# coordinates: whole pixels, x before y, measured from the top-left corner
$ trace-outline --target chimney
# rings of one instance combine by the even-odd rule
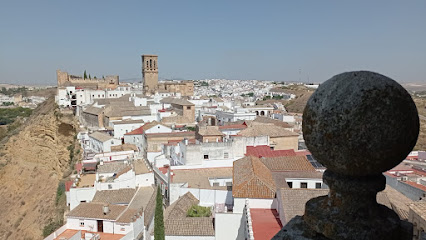
[[[103,214],[106,215],[108,214],[109,210],[109,209],[108,205],[104,205],[103,208]]]

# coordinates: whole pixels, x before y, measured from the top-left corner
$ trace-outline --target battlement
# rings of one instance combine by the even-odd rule
[[[62,72],[61,70],[57,70],[57,81],[58,87],[71,86],[82,86],[92,88],[101,89],[108,88],[115,89],[119,84],[119,76],[117,75],[111,75],[100,78],[95,79],[93,78],[89,79],[89,78],[84,79],[83,77],[75,75],[71,75],[67,72]]]

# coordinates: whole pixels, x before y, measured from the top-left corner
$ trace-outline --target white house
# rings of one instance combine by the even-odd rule
[[[119,139],[123,138],[124,134],[128,133],[140,127],[144,124],[144,121],[142,120],[129,120],[116,121],[112,122],[114,131],[114,138]]]
[[[97,132],[93,132],[95,133],[89,134],[89,146],[93,151],[98,153],[105,152],[111,152],[111,146],[114,146],[121,145],[121,141],[117,139],[115,139],[111,136],[105,133]]]

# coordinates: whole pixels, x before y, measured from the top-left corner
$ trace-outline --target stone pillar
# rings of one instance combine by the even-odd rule
[[[419,130],[419,120],[416,107],[409,93],[395,81],[380,74],[364,71],[358,72],[349,72],[337,75],[320,85],[308,101],[303,113],[303,132],[306,145],[316,159],[327,168],[323,176],[324,181],[330,188],[329,195],[312,199],[307,202],[304,217],[294,217],[273,239],[342,239],[346,240],[365,239],[411,239],[410,226],[406,222],[402,222],[394,211],[377,203],[376,198],[377,193],[385,188],[385,178],[382,173],[392,168],[404,160],[416,143]]]

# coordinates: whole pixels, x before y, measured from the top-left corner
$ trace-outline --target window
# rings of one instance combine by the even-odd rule
[[[79,220],[80,224],[80,227],[84,227],[84,220]]]
[[[219,183],[217,182],[213,182],[213,186],[219,186]]]
[[[108,184],[108,189],[112,189],[112,184]]]
[[[322,185],[321,183],[316,183],[315,187],[316,186],[315,188],[317,189],[321,189]]]
[[[189,106],[188,105],[186,109],[189,110],[192,108]]]
[[[224,155],[225,160],[226,159],[229,158],[229,153],[225,152]]]
[[[209,156],[208,155],[204,155],[204,159],[209,159]]]
[[[291,187],[292,189],[292,182],[287,182],[287,183],[290,189]]]
[[[305,182],[301,182],[300,187],[303,188],[307,188],[307,183]]]

